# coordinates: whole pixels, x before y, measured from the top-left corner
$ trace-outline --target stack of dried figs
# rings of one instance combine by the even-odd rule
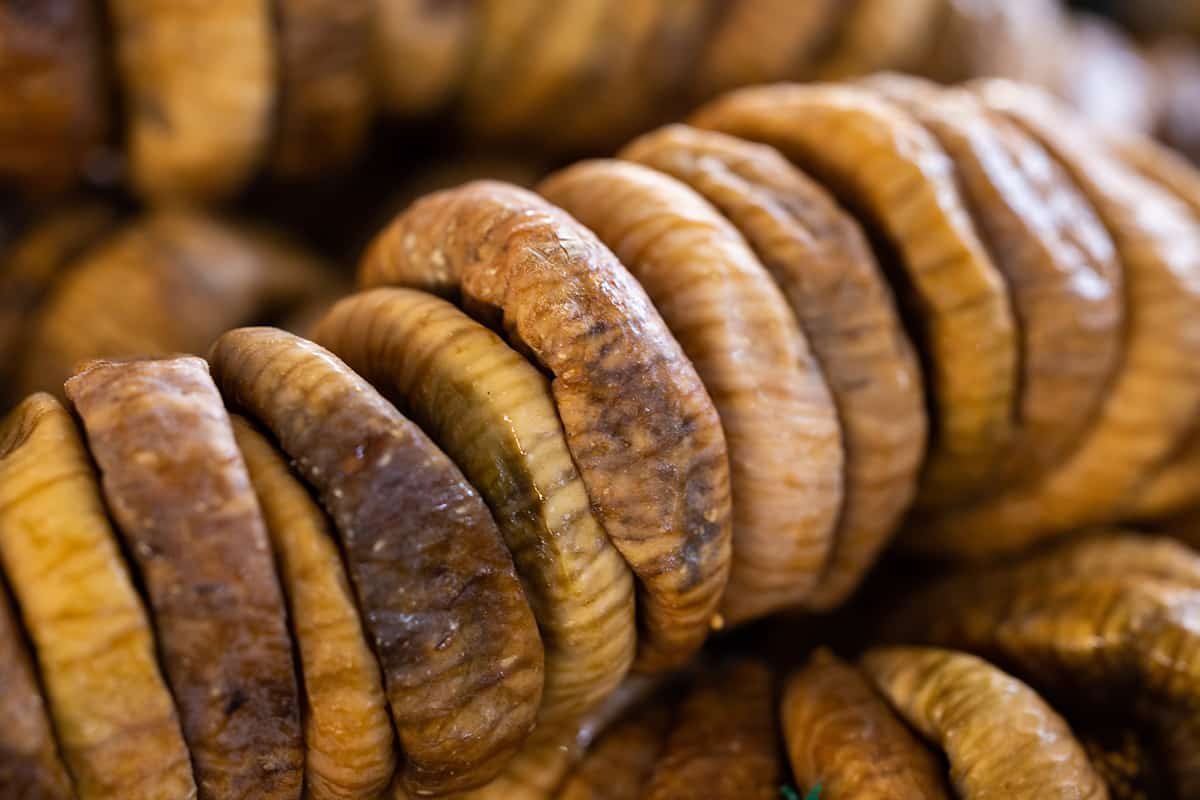
[[[1200,66],[1192,45],[1142,54],[1135,43],[1109,23],[1069,12],[1056,0],[553,0],[56,0],[0,5],[0,86],[9,101],[0,110],[0,179],[30,194],[53,194],[84,174],[96,178],[112,174],[117,163],[104,149],[119,126],[129,180],[139,194],[156,202],[212,203],[230,197],[261,174],[287,183],[345,169],[362,153],[379,113],[408,120],[439,118],[473,137],[568,153],[614,145],[726,89],[768,81],[843,78],[885,69],[914,71],[947,82],[985,75],[1016,78],[1045,85],[1098,119],[1196,143],[1197,114],[1184,85]]]
[[[259,234],[171,211],[81,244],[53,236],[30,257],[33,293],[45,263],[88,249],[45,303],[32,374],[54,382],[67,359],[94,356],[86,304],[126,302],[140,262],[251,263],[246,272],[195,271],[211,284],[212,304],[176,303],[174,283],[134,301],[163,309],[110,341],[155,357],[85,361],[65,383],[66,406],[46,393],[29,396],[0,427],[0,562],[11,596],[0,619],[0,797],[402,798],[773,797],[791,776],[823,797],[1200,797],[1200,557],[1181,544],[1120,533],[1074,539],[1077,530],[1124,520],[1157,520],[1200,502],[1200,175],[1156,143],[1099,132],[1035,88],[995,80],[951,89],[884,73],[853,84],[780,85],[740,90],[630,144],[615,159],[580,162],[545,178],[535,191],[477,180],[418,200],[375,237],[359,267],[360,292],[341,299],[302,337],[271,326],[224,331],[203,358],[162,354],[201,348],[192,336],[293,309],[328,288],[278,264],[302,257]],[[993,562],[898,589],[878,580],[847,605],[898,529],[904,550],[948,560]],[[792,669],[821,640],[788,614],[833,611],[855,666],[823,650]],[[764,626],[772,647],[747,646],[741,637]]]

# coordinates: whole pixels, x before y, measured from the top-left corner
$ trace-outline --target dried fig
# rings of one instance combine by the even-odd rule
[[[26,645],[4,588],[0,583],[0,685],[5,688],[0,694],[0,716],[5,722],[0,728],[0,792],[3,796],[28,800],[73,800],[76,796],[59,755]]]
[[[316,492],[335,525],[368,635],[381,663],[384,683],[405,761],[402,784],[417,795],[470,789],[495,776],[530,731],[543,689],[543,653],[536,626],[496,527],[482,500],[458,470],[423,433],[331,353],[293,335],[271,328],[243,328],[221,335],[209,353],[215,378],[230,403],[264,423]]]
[[[814,67],[813,73],[823,79],[834,79],[866,74],[882,69],[911,70],[919,64],[937,29],[936,23],[945,0],[856,0],[847,11],[826,51]]]
[[[1122,342],[1122,278],[1112,241],[1090,206],[1063,171],[1037,142],[1008,121],[989,114],[968,91],[945,91],[920,79],[892,73],[869,77],[865,83],[906,108],[931,131],[955,164],[959,184],[977,227],[995,263],[1008,282],[1019,331],[1019,393],[1017,430],[997,483],[1031,482],[1061,459],[1079,441],[1103,401],[1108,384],[1118,365]]]
[[[192,769],[174,703],[156,662],[155,638],[108,521],[92,464],[70,414],[48,394],[30,395],[0,426],[0,554],[34,645],[60,748],[80,799],[130,797],[172,799],[196,795]]]
[[[1006,492],[968,508],[952,510],[915,528],[910,545],[928,551],[977,559],[1019,549],[1038,539],[1113,519],[1152,468],[1162,463],[1195,417],[1200,392],[1200,231],[1177,199],[1120,165],[1076,119],[1037,90],[998,81],[976,87],[987,106],[1010,117],[1038,139],[1068,172],[1093,205],[1114,239],[1124,272],[1126,318],[1124,356],[1099,413],[1087,435],[1068,458],[1037,483]],[[964,531],[983,532],[987,535],[964,535]]]
[[[365,140],[374,111],[370,80],[369,42],[373,0],[278,0],[274,8],[277,15],[280,82],[278,121],[273,162],[275,173],[287,178],[304,177],[345,165],[356,155]]]
[[[545,682],[538,724],[575,718],[617,687],[632,663],[637,639],[632,575],[590,508],[587,492],[571,459],[546,378],[498,336],[444,300],[416,290],[377,289],[342,300],[318,326],[313,336],[395,402],[445,450],[488,504],[512,556],[541,633],[545,654]]]
[[[45,194],[62,190],[79,178],[87,158],[99,147],[107,126],[99,27],[93,3],[83,0],[56,0],[52,2],[6,2],[0,6],[0,86],[6,99],[0,111],[0,181],[32,194]]]
[[[753,661],[735,661],[704,672],[687,691],[680,705],[658,761],[641,796],[647,800],[682,800],[687,797],[708,800],[772,800],[776,798],[783,768],[777,749],[774,678],[768,667]]]
[[[92,361],[66,383],[66,392],[84,423],[92,455],[100,469],[106,502],[138,567],[148,595],[166,676],[176,699],[201,798],[299,798],[304,770],[299,700],[285,610],[261,514],[221,398],[202,359],[184,356],[157,361]]]
[[[546,197],[596,232],[638,279],[696,367],[720,415],[730,453],[734,540],[732,568],[721,610],[728,623],[737,624],[779,608],[799,604],[813,591],[827,560],[842,499],[843,455],[836,413],[824,379],[780,290],[734,228],[706,201],[682,183],[643,166],[615,161],[588,161],[551,175],[538,188]]]
[[[801,788],[821,787],[821,797],[831,800],[950,800],[941,765],[925,745],[917,740],[859,672],[826,650],[818,650],[806,665],[787,680],[782,700],[781,721],[794,777]]]
[[[137,189],[155,200],[173,202],[205,202],[222,198],[241,188],[261,162],[270,139],[276,98],[276,66],[271,3],[266,0],[112,0],[108,7],[124,104],[132,180]]]
[[[557,800],[638,800],[662,751],[672,718],[671,709],[663,702],[650,702],[634,710],[631,715],[615,724],[601,736],[594,746],[567,778],[555,796]]]
[[[930,648],[894,647],[871,650],[862,657],[862,668],[890,703],[908,723],[944,750],[950,764],[950,778],[959,796],[972,800],[1049,800],[1053,798],[1107,800],[1107,790],[1065,721],[1029,687],[978,658],[965,654]]]
[[[839,415],[845,453],[844,495],[832,552],[816,592],[805,601],[810,608],[830,608],[843,602],[878,556],[912,499],[925,444],[926,418],[918,363],[902,327],[889,289],[860,228],[822,189],[771,148],[712,132],[674,125],[643,136],[623,150],[620,157],[645,164],[684,181],[710,201],[739,229],[784,293],[798,319],[824,375]]]
[[[955,183],[953,164],[928,132],[898,108],[856,87],[789,85],[735,91],[706,106],[693,119],[694,124],[772,145],[826,184],[877,231],[897,253],[903,274],[895,277],[905,285],[920,318],[919,333],[929,357],[928,372],[935,412],[933,441],[923,478],[920,501],[926,506],[954,504],[988,489],[997,459],[1011,438],[1016,390],[1016,334],[1005,285],[979,239]]]
[[[259,501],[279,569],[297,649],[305,703],[304,723],[306,796],[312,800],[341,800],[378,797],[388,784],[395,769],[394,739],[378,662],[367,641],[335,539],[324,514],[272,444],[244,418],[232,418],[234,434]]]
[[[370,46],[375,87],[388,110],[399,115],[414,116],[440,108],[456,93],[466,73],[476,30],[477,3],[472,0],[444,0],[434,3],[423,0],[371,0],[373,11]]]
[[[726,582],[730,554],[728,464],[720,422],[701,381],[639,284],[592,233],[566,214],[530,192],[496,183],[479,182],[424,198],[399,217],[372,243],[359,272],[362,285],[406,285],[461,299],[467,310],[505,331],[511,344],[552,376],[551,387],[574,460],[605,530],[639,580],[640,638],[636,666],[644,670],[666,669],[686,662],[704,640]]]

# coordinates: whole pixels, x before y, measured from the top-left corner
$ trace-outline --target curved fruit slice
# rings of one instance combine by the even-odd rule
[[[149,599],[166,676],[176,699],[201,796],[240,798],[298,798],[303,776],[300,705],[285,610],[263,521],[222,400],[202,359],[185,356],[155,361],[92,361],[66,383],[66,392],[84,424],[93,457],[100,469],[106,502],[138,567]]]
[[[1036,141],[1005,119],[990,114],[968,91],[946,91],[922,79],[893,74],[868,77],[866,84],[907,109],[931,131],[954,162],[961,188],[977,227],[997,267],[1007,279],[1018,325],[1020,348],[1018,426],[998,481],[1030,483],[1058,462],[1079,442],[1103,401],[1112,376],[1118,368],[1122,341],[1122,278],[1113,243],[1091,207],[1063,171]]]
[[[639,580],[640,641],[635,668],[658,671],[683,664],[703,642],[726,582],[730,557],[728,463],[720,421],[698,376],[638,283],[590,231],[563,212],[530,192],[498,183],[478,182],[423,198],[395,220],[372,244],[360,269],[363,285],[399,284],[460,298],[468,311],[504,329],[511,344],[552,376],[551,386],[570,450],[602,525]]]
[[[0,426],[0,555],[35,648],[59,744],[81,799],[137,797],[169,799],[192,796],[196,790],[188,753],[173,700],[157,667],[154,636],[109,524],[92,464],[70,414],[50,395],[29,396]]]
[[[600,737],[595,745],[568,777],[555,796],[556,800],[639,800],[642,790],[647,782],[661,753],[672,719],[671,708],[661,701],[647,704],[636,710],[627,718],[618,722]]]
[[[1112,235],[1124,268],[1126,322],[1124,358],[1095,423],[1071,456],[1035,485],[1018,488],[966,509],[957,509],[915,527],[910,542],[914,549],[978,559],[1021,549],[1034,540],[1095,524],[1104,524],[1116,516],[1152,468],[1162,463],[1194,420],[1200,398],[1200,231],[1177,199],[1120,165],[1079,121],[1038,90],[996,80],[976,87],[987,107],[1008,115],[1036,137],[1067,170],[1090,201]]]
[[[506,762],[530,731],[542,692],[543,656],[536,626],[503,543],[487,508],[459,471],[423,433],[331,353],[293,335],[271,328],[243,328],[223,334],[209,352],[214,374],[229,402],[264,423],[313,488],[336,526],[365,626],[382,666],[384,683],[405,760],[403,783],[417,795],[472,788],[490,779]]]
[[[498,336],[444,300],[412,289],[377,289],[342,300],[318,326],[313,336],[405,410],[451,457],[489,505],[515,563],[540,630],[545,651],[545,682],[538,724],[575,717],[601,700],[619,684],[633,661],[637,637],[632,575],[592,512],[587,493],[571,459],[546,378]]]
[[[676,713],[674,722],[642,797],[646,800],[683,800],[690,798],[709,800],[772,800],[777,797],[783,767],[778,754],[775,715],[776,702],[773,676],[768,668],[757,662],[737,661],[706,670],[687,691]]]
[[[106,89],[101,85],[102,67],[99,24],[92,3],[87,0],[57,0],[53,3],[4,3],[0,8],[0,89],[6,99],[0,111],[0,182],[11,183],[35,195],[63,190],[78,178],[88,155],[100,145],[106,126]]]
[[[5,688],[0,694],[0,716],[5,722],[0,728],[0,794],[7,797],[35,800],[73,800],[76,796],[59,755],[28,652],[4,587],[0,584],[0,685]]]
[[[732,570],[721,608],[728,624],[737,624],[780,608],[798,605],[812,592],[827,562],[842,497],[843,454],[836,412],[825,382],[783,295],[736,230],[700,196],[676,180],[643,166],[615,161],[586,161],[549,176],[538,190],[598,234],[641,283],[698,371],[718,410],[730,452],[734,540]]]
[[[126,116],[132,179],[138,190],[159,201],[214,201],[235,191],[247,181],[264,155],[272,130],[272,115],[276,101],[275,49],[270,4],[267,0],[111,0],[108,8]]]
[[[926,420],[919,365],[899,319],[891,293],[859,227],[822,189],[771,148],[717,133],[676,125],[643,136],[623,150],[619,157],[639,162],[684,181],[710,201],[740,230],[784,293],[798,319],[824,375],[839,415],[845,452],[844,496],[832,552],[823,578],[806,605],[813,608],[830,608],[844,601],[872,565],[912,500],[926,440]]]
[[[470,0],[453,0],[431,4],[425,0],[372,0],[373,18],[370,29],[374,82],[382,103],[393,113],[404,116],[417,116],[442,107],[455,93],[464,77],[469,62],[476,25],[476,4]]]
[[[863,75],[886,69],[911,71],[919,66],[928,49],[931,39],[939,28],[938,17],[942,12],[943,0],[855,0],[846,15],[827,52],[814,68],[815,74],[823,79],[835,79]]]
[[[243,417],[232,417],[234,433],[261,507],[279,568],[297,648],[304,695],[305,769],[306,797],[316,800],[378,797],[391,779],[396,765],[392,727],[377,659],[367,643],[351,588],[328,520],[273,445]]]
[[[370,80],[369,39],[372,22],[372,0],[278,0],[274,12],[277,16],[280,81],[281,85],[273,166],[276,173],[285,177],[304,177],[344,165],[356,155],[366,136],[374,111]]]
[[[917,740],[859,672],[823,648],[812,655],[807,665],[789,678],[784,688],[781,715],[784,736],[795,780],[802,788],[821,787],[821,797],[830,800],[851,800],[855,798],[888,798],[892,800],[949,800],[942,768],[927,747]]]
[[[925,505],[949,505],[988,489],[995,464],[1012,435],[1016,385],[1016,335],[1006,289],[977,236],[956,185],[953,164],[927,130],[892,105],[856,86],[792,86],[750,89],[734,92],[700,110],[693,124],[772,145],[828,186],[880,234],[897,253],[902,281],[918,316],[919,333],[929,358],[928,371],[936,413],[932,447],[925,470],[920,501]]]
[[[281,316],[330,291],[337,283],[322,265],[294,256],[294,249],[275,242],[268,236],[234,227],[205,216],[168,210],[151,214],[97,245],[58,283],[37,316],[17,385],[24,391],[57,391],[77,363],[93,358],[147,356],[202,352],[217,335],[235,326]]]
[[[931,648],[895,647],[874,649],[863,656],[862,667],[880,691],[907,722],[944,750],[950,764],[950,777],[959,796],[975,800],[1010,798],[1014,800],[1083,800],[1107,798],[1107,790],[1064,720],[1029,687],[974,656]]]

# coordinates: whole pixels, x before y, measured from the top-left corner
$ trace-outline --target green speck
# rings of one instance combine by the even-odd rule
[[[782,785],[780,788],[780,794],[783,800],[800,800],[798,795],[795,789],[788,785]]]
[[[817,784],[812,788],[807,796],[806,800],[819,800],[820,796],[822,792],[822,788],[821,784]]]

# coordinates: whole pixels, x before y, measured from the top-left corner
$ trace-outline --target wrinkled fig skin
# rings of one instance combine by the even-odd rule
[[[726,622],[736,625],[781,608],[800,605],[813,590],[827,562],[842,501],[843,457],[840,428],[827,386],[785,298],[736,230],[704,199],[679,181],[640,165],[612,160],[584,161],[547,177],[538,191],[594,231],[639,280],[698,371],[718,411],[728,444],[733,501],[733,562],[721,609]]]
[[[568,777],[556,795],[556,800],[637,800],[650,776],[663,748],[672,718],[671,709],[662,701],[650,703],[636,710],[627,718],[617,723],[604,734]]]
[[[395,772],[394,736],[378,662],[368,643],[330,523],[274,445],[241,416],[232,417],[235,435],[263,511],[289,609],[303,682],[306,798],[310,800],[352,800],[378,798]]]
[[[31,194],[49,194],[65,188],[76,180],[90,151],[100,145],[106,126],[106,91],[101,84],[102,64],[99,27],[94,4],[85,0],[39,0],[35,2],[0,2],[0,86],[6,99],[0,110],[0,183],[13,184]]]
[[[1029,687],[974,656],[930,648],[898,647],[872,650],[862,657],[862,668],[882,694],[911,726],[944,750],[950,765],[950,778],[959,797],[974,800],[1108,800],[1108,791],[1064,720]]]
[[[949,506],[989,491],[997,462],[1013,434],[1017,370],[1017,348],[1015,327],[1004,283],[978,237],[955,183],[954,165],[929,132],[897,107],[864,89],[848,86],[783,85],[734,91],[702,108],[691,120],[694,125],[771,145],[819,180],[857,213],[896,252],[896,268],[908,290],[925,356],[934,414],[933,436],[918,501],[923,506]]]
[[[951,800],[941,765],[924,743],[917,740],[860,672],[824,649],[812,655],[807,665],[787,679],[782,697],[781,723],[793,774],[801,789],[822,786],[821,797],[830,800]]]
[[[342,167],[361,150],[374,112],[370,78],[369,41],[373,0],[278,0],[275,12],[278,22],[277,46],[280,56],[280,95],[273,165],[276,173],[285,178],[318,174]]]
[[[107,6],[125,111],[131,179],[140,192],[160,202],[204,203],[219,200],[240,188],[260,164],[270,142],[276,101],[276,51],[271,4],[268,0],[112,0]]]
[[[155,638],[108,521],[96,475],[73,418],[57,401],[46,394],[30,395],[0,426],[0,555],[33,643],[60,748],[81,800],[133,797],[161,800],[195,797],[196,787],[175,704],[159,670],[155,650]],[[25,797],[3,791],[4,782],[0,779],[0,797]]]
[[[443,299],[417,290],[380,288],[345,299],[320,323],[313,336],[408,413],[451,457],[489,505],[512,556],[541,632],[545,654],[545,681],[538,725],[575,717],[609,694],[621,681],[633,661],[637,637],[632,575],[592,512],[585,488],[571,459],[546,377],[495,334]]]
[[[827,192],[771,148],[712,132],[674,124],[641,137],[621,151],[620,158],[640,162],[684,181],[710,201],[738,228],[785,294],[810,343],[837,406],[845,450],[844,496],[831,556],[819,586],[805,605],[820,609],[841,605],[872,565],[912,501],[926,441],[927,423],[919,366],[889,290],[862,231],[852,217],[839,208]]]
[[[385,686],[404,757],[403,784],[416,795],[469,789],[487,781],[502,768],[532,729],[543,686],[543,653],[535,622],[520,587],[511,560],[485,504],[449,459],[414,425],[334,355],[312,343],[272,328],[243,328],[222,335],[209,353],[213,372],[228,400],[266,426],[317,494],[335,524],[366,627],[382,667]]]
[[[967,508],[954,510],[915,526],[907,544],[916,549],[975,560],[1019,551],[1038,540],[1115,518],[1155,466],[1164,462],[1194,420],[1200,400],[1200,231],[1184,206],[1165,190],[1139,177],[1102,149],[1099,141],[1076,118],[1036,90],[998,81],[977,85],[977,92],[989,108],[1016,121],[1059,161],[1092,204],[1112,236],[1124,269],[1126,322],[1123,358],[1095,422],[1070,457],[1032,486],[1015,489]],[[964,531],[987,531],[987,535],[964,535]]]
[[[677,710],[661,754],[642,796],[646,800],[772,800],[777,797],[783,769],[777,743],[775,679],[770,670],[761,663],[750,661],[734,661],[705,670],[686,692]]]
[[[705,387],[639,284],[590,231],[531,192],[491,182],[476,182],[419,200],[374,240],[361,266],[360,280],[365,286],[403,285],[461,299],[467,311],[504,329],[511,344],[552,375],[552,389],[570,449],[602,525],[639,580],[639,646],[635,669],[664,670],[685,663],[705,638],[727,580],[730,557],[730,506],[728,461],[720,422]]]
[[[202,359],[185,356],[153,361],[92,361],[66,383],[66,392],[84,425],[92,454],[100,470],[106,502],[139,569],[151,607],[164,669],[179,709],[184,735],[191,753],[200,798],[299,798],[303,779],[303,751],[298,690],[284,605],[263,520],[222,400]]]
[[[0,687],[0,718],[5,722],[0,728],[0,796],[33,800],[73,800],[76,796],[56,748],[54,737],[23,638],[4,586],[0,583]]]
[[[933,133],[956,166],[958,179],[974,221],[996,265],[1007,280],[1019,326],[1021,370],[1017,430],[998,477],[998,484],[1029,483],[1043,474],[1077,444],[1099,408],[1118,363],[1122,341],[1122,276],[1112,239],[1073,182],[1038,143],[1006,119],[988,113],[968,91],[945,91],[933,83],[908,76],[887,74],[868,77],[864,84],[902,105]]]

